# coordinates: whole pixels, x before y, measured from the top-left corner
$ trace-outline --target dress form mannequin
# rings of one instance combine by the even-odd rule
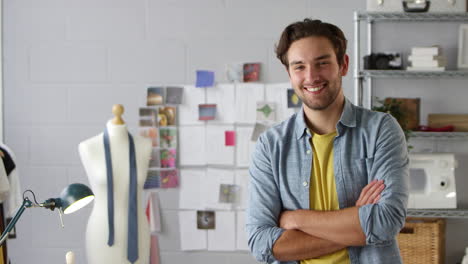
[[[129,139],[127,127],[121,118],[124,109],[121,105],[117,105],[112,108],[115,118],[107,122],[106,126],[108,131],[112,163],[113,179],[114,213],[114,245],[108,246],[109,227],[108,222],[107,180],[105,154],[103,139],[103,133],[79,143],[79,152],[82,163],[88,176],[89,182],[95,195],[94,206],[88,221],[86,233],[87,264],[117,263],[122,264],[130,263],[127,258],[127,252],[129,201]],[[138,259],[133,263],[142,264],[148,264],[150,248],[150,231],[141,201],[143,187],[147,174],[152,148],[152,144],[150,139],[134,135],[134,139],[137,168],[137,181],[138,199],[137,203],[138,227]]]

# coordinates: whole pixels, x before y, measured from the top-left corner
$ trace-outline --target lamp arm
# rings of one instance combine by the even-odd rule
[[[24,198],[22,205],[19,207],[15,215],[9,223],[2,234],[0,240],[0,245],[1,247],[6,240],[6,239],[9,233],[14,227],[16,223],[19,219],[21,215],[22,215],[26,208],[28,208],[32,206],[32,202],[26,197],[27,198]]]

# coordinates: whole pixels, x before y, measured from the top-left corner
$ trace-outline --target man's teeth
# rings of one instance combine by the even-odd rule
[[[323,85],[322,85],[318,87],[306,87],[304,88],[310,92],[315,92],[320,90],[325,86]]]

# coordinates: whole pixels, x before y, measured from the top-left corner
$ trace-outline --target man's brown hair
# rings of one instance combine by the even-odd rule
[[[326,23],[319,20],[303,19],[305,20],[293,23],[287,26],[282,33],[279,41],[276,47],[276,54],[278,59],[288,68],[288,62],[287,53],[292,43],[297,40],[304,38],[313,36],[318,37],[325,37],[332,43],[339,65],[342,65],[346,51],[347,41],[341,29],[332,24]]]

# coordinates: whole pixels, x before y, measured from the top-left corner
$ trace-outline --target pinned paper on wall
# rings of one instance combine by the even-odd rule
[[[159,140],[158,133],[158,129],[155,127],[140,127],[139,132],[140,132],[139,134],[144,137],[150,138],[152,143],[152,147],[156,147],[160,144],[158,144]]]
[[[197,228],[200,229],[215,229],[216,227],[216,215],[214,211],[197,211]]]
[[[159,198],[158,193],[154,192],[150,192],[147,199],[146,214],[151,232],[160,232],[161,230],[161,218],[160,213]]]
[[[147,90],[147,106],[152,106],[157,105],[164,104],[164,88],[162,87],[149,87]]]
[[[276,108],[276,121],[280,122],[287,119],[294,113],[297,108],[288,108],[288,97],[287,90],[291,87],[291,83],[280,83],[276,84],[267,84],[265,90],[266,92],[265,101],[270,102],[275,102]]]
[[[239,250],[247,251],[249,250],[245,228],[245,211],[239,211],[237,212],[236,213],[237,222],[237,226],[236,230],[237,232],[236,239],[236,249]]]
[[[234,152],[235,148],[225,146],[225,131],[230,131],[234,130],[234,126],[210,125],[206,125],[206,161],[208,165],[234,165]]]
[[[196,87],[202,88],[205,87],[210,87],[214,86],[214,72],[212,71],[201,70],[197,70],[196,73]]]
[[[231,82],[243,82],[244,72],[243,68],[244,64],[242,63],[232,63],[226,65],[227,77],[228,81]]]
[[[252,124],[256,122],[257,101],[264,101],[264,94],[265,88],[263,84],[257,83],[242,83],[240,84],[236,84],[236,91],[235,98],[236,105],[235,109],[236,113],[236,123],[248,123]]]
[[[203,124],[203,122],[199,120],[199,115],[196,110],[199,104],[205,104],[205,89],[198,89],[194,87],[196,86],[190,85],[185,85],[184,88],[184,92],[183,103],[178,106],[179,120],[179,125],[190,125]]]
[[[151,169],[151,167],[148,171],[146,180],[144,185],[144,189],[159,188],[160,186],[160,177],[159,170]]]
[[[236,148],[236,165],[239,167],[245,167],[249,166],[251,157],[251,153],[254,151],[255,147],[255,142],[251,141],[251,136],[253,132],[253,126],[248,126],[244,127],[237,127],[237,136],[238,142]]]
[[[235,235],[236,231],[235,218],[235,212],[216,211],[216,229],[208,230],[208,250],[217,251],[234,251],[236,247]]]
[[[180,104],[182,103],[183,93],[183,88],[181,87],[167,87],[166,90],[166,104]]]
[[[179,147],[179,159],[180,165],[185,166],[196,165],[206,165],[206,155],[205,130],[206,132],[205,126],[192,126],[188,127],[182,126],[179,129],[179,138],[180,142]]]
[[[160,158],[160,150],[158,148],[154,148],[153,147],[151,156],[150,158],[149,167],[152,168],[159,168],[161,167]]]
[[[235,131],[225,131],[225,146],[235,146],[236,144],[236,136]]]
[[[166,107],[162,107],[158,108],[158,122],[159,126],[163,127],[164,126],[175,126],[176,124],[176,108],[171,106],[164,106]]]
[[[259,81],[260,77],[260,63],[245,63],[243,66],[243,81],[246,82],[255,82]]]
[[[251,141],[252,141],[256,142],[262,133],[266,131],[269,127],[268,125],[260,123],[256,123],[254,126],[254,128],[251,137]]]
[[[139,125],[142,127],[156,127],[157,113],[155,108],[143,107],[141,108],[139,108]]]
[[[160,154],[161,160],[160,158],[161,168],[175,168],[176,164],[176,149],[162,149],[160,150]]]
[[[238,185],[232,184],[220,184],[219,195],[219,202],[222,203],[229,203],[233,204],[238,202],[239,194],[240,189]]]
[[[178,176],[178,170],[164,170],[160,172],[161,186],[161,188],[174,188],[178,187],[178,181],[179,183]]]
[[[232,99],[235,98],[235,84],[219,84],[211,89],[206,90],[207,102],[216,102],[216,122],[221,123],[235,123],[235,100]]]
[[[216,104],[200,104],[199,107],[199,120],[214,120],[216,115]]]
[[[288,89],[287,92],[288,104],[288,108],[300,108],[302,104],[302,102],[301,100],[294,91],[293,89]]]
[[[180,172],[180,182],[179,189],[180,187],[179,204],[179,209],[196,209],[203,208],[202,197],[202,193],[201,184],[204,184],[206,173],[204,169],[181,169]]]
[[[271,102],[257,102],[257,106],[256,110],[257,116],[256,114],[257,121],[270,121],[274,122],[276,119],[275,120],[276,114],[276,110],[275,103]]]
[[[230,210],[233,208],[233,204],[227,203],[219,203],[220,191],[220,184],[227,184],[231,185],[234,184],[234,170],[208,168],[206,171],[206,175],[203,182],[200,187],[201,187],[202,199],[203,207],[206,208],[216,210],[214,209],[225,210]]]
[[[249,171],[246,169],[239,169],[241,170],[236,170],[235,175],[235,184],[239,186],[238,202],[236,204],[237,209],[243,209],[243,210],[247,208],[248,187],[249,177]]]
[[[160,146],[163,148],[176,148],[177,146],[177,129],[175,128],[169,128],[165,127],[167,128],[161,128],[160,131]]]
[[[197,229],[197,216],[196,211],[179,211],[179,225],[181,246],[181,250],[202,250],[207,249],[207,230]]]

